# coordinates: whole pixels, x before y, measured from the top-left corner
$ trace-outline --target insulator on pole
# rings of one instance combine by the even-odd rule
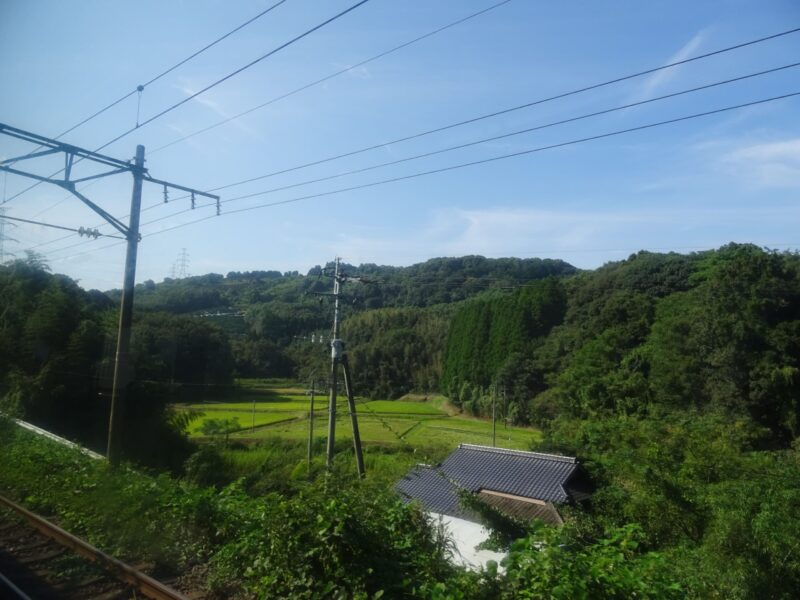
[[[196,202],[195,193],[193,190],[191,193],[191,209],[194,210],[195,208]]]

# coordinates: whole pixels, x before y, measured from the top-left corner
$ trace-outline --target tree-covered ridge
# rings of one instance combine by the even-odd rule
[[[629,259],[563,280],[546,280],[510,294],[468,302],[453,316],[444,363],[444,385],[456,400],[468,401],[476,388],[483,389],[494,383],[505,387],[520,412],[541,423],[559,413],[585,417],[598,413],[621,414],[645,413],[653,405],[672,408],[717,407],[748,415],[786,440],[797,436],[800,353],[800,260],[797,255],[768,252],[752,246],[731,245],[716,251],[690,255],[638,253]]]
[[[438,389],[441,370],[441,350],[447,330],[446,319],[435,316],[442,312],[436,307],[430,315],[415,314],[430,307],[452,304],[487,292],[527,283],[546,277],[573,274],[577,269],[562,261],[546,259],[488,259],[477,255],[459,258],[438,258],[408,267],[341,264],[342,271],[365,280],[345,286],[345,337],[353,351],[359,389],[382,396],[395,397],[413,389]],[[197,315],[219,324],[231,335],[237,373],[242,376],[304,376],[320,369],[320,357],[298,340],[329,332],[331,325],[331,307],[312,294],[331,291],[331,278],[322,275],[323,268],[317,265],[304,276],[296,272],[260,271],[212,274],[182,279],[168,279],[158,284],[150,281],[137,285],[135,293],[137,310]],[[421,338],[413,340],[400,331],[406,328],[405,318],[410,323],[425,321],[436,322],[435,331],[427,324]],[[370,316],[373,310],[386,308],[388,317]],[[391,336],[384,330],[387,326],[398,330]],[[111,291],[108,296],[118,300],[119,291]],[[330,262],[326,267],[329,274],[334,268]]]
[[[386,307],[421,307],[460,301],[490,289],[500,289],[551,276],[568,275],[578,271],[561,260],[504,258],[491,260],[477,255],[458,258],[437,258],[407,267],[378,266],[374,264],[352,265],[342,263],[342,272],[367,278],[371,283],[350,291],[360,309],[370,309]],[[136,286],[137,305],[144,309],[161,310],[177,313],[234,308],[240,310],[274,302],[296,305],[303,302],[307,292],[330,290],[330,280],[321,276],[322,267],[316,265],[304,277],[295,271],[283,273],[276,271],[231,272],[225,276],[214,274],[178,279],[165,279],[163,283],[145,282]],[[110,292],[111,297],[119,297],[119,290]],[[327,268],[332,272],[333,263],[328,263]]]
[[[488,414],[493,389],[506,391],[510,419],[538,424],[546,433],[542,449],[580,456],[593,478],[597,489],[586,509],[570,515],[582,544],[591,544],[606,530],[636,523],[643,533],[639,543],[665,557],[687,596],[701,598],[794,598],[800,585],[800,441],[800,255],[732,244],[715,251],[687,255],[640,253],[622,261],[560,281],[544,281],[512,294],[466,302],[452,318],[445,357],[444,381],[452,401],[477,414]],[[531,329],[529,323],[536,314],[551,314],[543,329]],[[495,351],[499,339],[505,341],[505,354]],[[561,300],[547,288],[559,288]]]

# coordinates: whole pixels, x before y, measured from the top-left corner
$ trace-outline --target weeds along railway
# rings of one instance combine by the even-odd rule
[[[28,599],[44,600],[48,599],[115,600],[146,597],[156,600],[186,600],[201,598],[200,594],[189,591],[185,594],[112,557],[40,516],[33,513],[0,494],[0,597],[23,600]]]

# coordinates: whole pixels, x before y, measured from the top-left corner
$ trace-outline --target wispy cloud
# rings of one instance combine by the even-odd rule
[[[527,254],[540,251],[560,252],[564,250],[586,247],[600,242],[609,232],[658,221],[663,223],[665,215],[648,213],[618,212],[596,212],[592,211],[521,209],[454,210],[449,217],[460,230],[456,235],[444,244],[450,254],[480,253],[495,254],[499,248],[518,254]]]
[[[329,251],[347,257],[350,262],[374,262],[392,264],[409,264],[437,256],[457,256],[478,254],[490,257],[509,256],[545,256],[555,257],[584,255],[578,262],[588,265],[597,258],[596,251],[619,245],[617,239],[629,239],[618,252],[629,252],[639,241],[626,238],[626,233],[671,225],[683,225],[684,221],[680,215],[655,212],[548,210],[517,208],[495,208],[482,210],[451,209],[433,212],[426,224],[403,236],[402,249],[398,247],[397,235],[342,235]]]
[[[193,98],[192,101],[197,103],[209,109],[222,119],[228,119],[235,116],[223,108],[220,103],[215,100],[208,94],[202,94]],[[182,93],[187,96],[191,96],[199,90],[184,80],[179,80],[173,87]],[[261,136],[254,130],[246,126],[238,119],[234,119],[230,123],[241,131],[260,140]]]
[[[334,62],[333,61],[332,65],[335,69],[340,70],[347,69],[347,74],[352,77],[360,79],[369,79],[371,76],[371,72],[364,66],[353,67],[352,65],[344,63]]]
[[[423,225],[401,234],[402,244],[398,244],[398,232],[371,232],[365,235],[350,233],[324,243],[326,254],[344,256],[350,263],[410,264],[438,256],[482,255],[489,257],[513,256],[562,258],[582,268],[594,268],[608,260],[622,258],[641,249],[657,251],[673,250],[686,251],[716,247],[733,239],[754,241],[753,224],[783,224],[792,212],[800,216],[797,210],[776,211],[774,207],[710,207],[690,206],[685,208],[621,208],[613,210],[546,210],[530,208],[452,209],[434,212]],[[739,235],[742,227],[747,231],[745,235]]]
[[[635,96],[636,101],[643,100],[652,97],[657,90],[675,78],[682,67],[672,67],[672,68],[661,70],[649,76],[643,83]],[[669,64],[682,61],[692,56],[705,40],[706,34],[706,30],[702,30],[697,33],[664,63]]]
[[[795,188],[800,187],[800,137],[786,140],[755,143],[745,143],[724,153],[721,159],[721,163],[729,172],[749,185],[759,187],[784,187]]]

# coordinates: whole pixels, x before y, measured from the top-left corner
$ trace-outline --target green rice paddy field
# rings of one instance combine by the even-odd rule
[[[358,425],[364,445],[399,446],[415,450],[436,446],[454,447],[461,443],[492,445],[492,422],[456,414],[441,396],[429,399],[386,401],[357,399]],[[302,388],[290,382],[271,382],[267,380],[239,380],[241,394],[234,394],[223,400],[199,404],[175,405],[175,409],[196,411],[199,416],[189,423],[187,430],[190,436],[202,436],[203,422],[210,419],[226,420],[235,427],[229,439],[244,442],[257,442],[276,437],[294,440],[308,439],[310,397],[304,394]],[[517,449],[528,449],[542,437],[537,430],[519,427],[506,427],[499,421],[496,430],[496,446]],[[327,398],[323,395],[316,395],[313,426],[315,438],[325,437],[327,432]],[[337,404],[336,435],[338,440],[352,439],[352,429],[345,399],[340,398]]]

